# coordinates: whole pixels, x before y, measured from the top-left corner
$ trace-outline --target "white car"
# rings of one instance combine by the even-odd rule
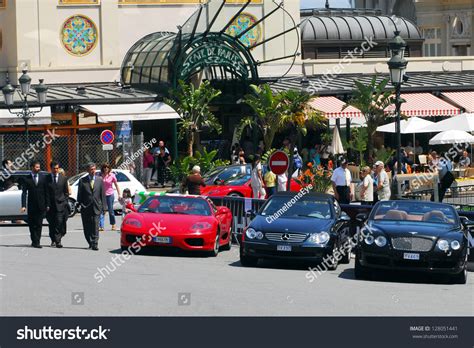
[[[121,192],[127,188],[130,190],[132,197],[138,192],[146,191],[145,187],[127,170],[112,169],[112,173],[116,176],[118,185]],[[76,203],[77,199],[78,187],[79,180],[83,177],[87,176],[86,171],[69,178],[69,184],[70,184],[72,193],[69,200],[70,209],[71,211],[70,216],[73,216],[77,211]],[[114,184],[114,211],[120,211],[122,207],[118,199],[119,199],[116,189]],[[101,174],[100,170],[96,170],[96,176]]]
[[[21,206],[21,198],[22,192],[21,185],[23,178],[31,176],[31,171],[18,171],[12,172],[0,171],[0,220],[4,221],[17,220],[22,220],[26,221],[27,217],[27,213],[20,212]],[[46,172],[40,172],[40,176],[50,174]]]

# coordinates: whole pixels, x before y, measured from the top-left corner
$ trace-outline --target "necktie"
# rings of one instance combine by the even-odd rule
[[[90,179],[90,183],[92,190],[94,187],[94,179],[93,175]]]
[[[38,174],[34,174],[34,182],[37,187],[38,184]]]
[[[58,178],[56,174],[54,178],[56,185],[58,181]]]

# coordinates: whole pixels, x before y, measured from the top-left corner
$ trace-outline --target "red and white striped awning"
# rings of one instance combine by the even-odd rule
[[[354,107],[350,106],[341,111],[345,104],[344,102],[337,98],[332,96],[326,96],[313,99],[308,103],[317,110],[324,112],[327,118],[349,118],[362,117],[363,115],[360,110]]]
[[[460,109],[437,97],[430,93],[402,93],[400,97],[406,101],[401,106],[401,111],[403,115],[410,116],[426,117],[433,116],[453,116],[461,113]],[[392,113],[396,110],[393,104],[386,108],[387,113]]]
[[[448,99],[448,100],[465,109],[466,112],[474,112],[474,91],[461,91],[459,92],[443,92],[442,95]]]

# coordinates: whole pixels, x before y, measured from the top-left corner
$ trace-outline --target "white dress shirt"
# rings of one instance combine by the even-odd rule
[[[343,167],[339,167],[334,170],[334,171],[331,178],[331,181],[335,183],[336,186],[350,186],[352,179],[350,171],[346,168],[346,169],[341,168]]]

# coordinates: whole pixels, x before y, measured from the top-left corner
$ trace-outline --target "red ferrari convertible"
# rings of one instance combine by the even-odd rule
[[[221,206],[216,207],[211,201],[199,196],[165,195],[150,197],[140,206],[137,212],[126,215],[121,227],[121,246],[122,250],[136,251],[139,247],[152,246],[176,247],[184,250],[207,251],[212,256],[217,256],[220,248],[231,249],[231,238],[232,216],[231,212],[227,207]]]

